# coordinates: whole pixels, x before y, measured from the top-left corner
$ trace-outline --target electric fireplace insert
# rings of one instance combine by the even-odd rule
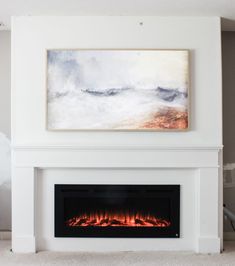
[[[55,237],[147,237],[145,238],[161,237],[178,238],[180,235],[179,221],[180,213],[180,185],[62,185],[55,185]]]

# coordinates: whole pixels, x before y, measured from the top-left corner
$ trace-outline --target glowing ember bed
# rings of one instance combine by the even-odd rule
[[[55,185],[55,237],[152,237],[179,237],[180,189],[179,185]]]

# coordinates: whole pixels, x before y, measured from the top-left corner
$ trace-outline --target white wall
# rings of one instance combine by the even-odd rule
[[[9,230],[11,227],[11,201],[10,178],[10,123],[11,125],[10,118],[10,61],[10,31],[0,31],[0,230]]]
[[[12,139],[14,145],[39,144],[72,144],[97,146],[108,145],[114,146],[123,145],[138,146],[142,145],[177,146],[218,146],[222,144],[221,107],[221,66],[220,19],[215,17],[206,18],[148,17],[125,17],[14,17],[12,23]],[[187,132],[162,133],[157,132],[49,132],[45,130],[46,118],[46,111],[45,107],[46,91],[45,85],[46,77],[46,60],[45,51],[50,48],[137,48],[141,49],[152,48],[160,48],[173,49],[182,48],[190,50],[191,98],[191,129]],[[139,22],[143,22],[142,27]]]
[[[14,17],[12,23],[12,133],[13,145],[17,146],[13,151],[13,204],[14,208],[13,217],[13,250],[20,252],[36,251],[35,241],[40,235],[35,234],[35,221],[34,213],[38,211],[34,204],[35,196],[34,192],[44,193],[51,196],[50,186],[35,182],[37,173],[36,168],[53,168],[59,167],[72,168],[80,167],[85,168],[123,167],[130,168],[142,167],[159,168],[175,167],[179,170],[184,167],[196,169],[198,174],[195,187],[192,183],[184,188],[190,191],[194,190],[197,205],[195,209],[197,232],[195,239],[190,238],[190,232],[186,237],[187,241],[191,239],[191,249],[194,241],[198,251],[209,252],[218,252],[220,239],[218,233],[218,212],[220,203],[218,197],[220,180],[218,168],[218,151],[216,147],[222,145],[221,44],[220,19],[215,17],[206,18],[172,17],[125,17]],[[191,99],[191,129],[187,132],[61,132],[51,132],[46,130],[46,50],[52,48],[137,48],[186,49],[190,49]],[[179,175],[173,172],[175,181],[183,185],[187,177],[181,183]],[[63,180],[58,180],[53,176],[55,182],[65,182],[67,175],[63,174]],[[189,197],[184,202],[194,204],[194,200]],[[18,220],[19,213],[23,209],[25,214]],[[94,174],[94,179],[100,182],[99,174]],[[146,183],[145,174],[141,174],[141,180]],[[177,247],[177,243],[171,239],[171,244]],[[82,149],[79,145],[92,147]],[[162,149],[157,149],[152,146],[162,146]],[[20,188],[21,183],[25,181],[25,186]],[[95,147],[105,145],[109,148]],[[178,150],[173,148],[178,146],[182,146]],[[160,182],[164,182],[165,173]],[[45,184],[52,181],[46,179]],[[48,205],[53,202],[49,198]],[[118,150],[118,146],[125,146]],[[57,174],[52,170],[52,175]],[[158,249],[158,244],[153,246]],[[67,181],[72,182],[72,178]]]

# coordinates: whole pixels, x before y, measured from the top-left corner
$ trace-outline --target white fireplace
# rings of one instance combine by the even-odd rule
[[[218,253],[222,249],[222,177],[221,170],[222,128],[220,18],[214,17],[207,18],[133,17],[15,17],[12,21],[12,140],[13,144],[12,159],[12,252],[35,252],[41,250],[80,251],[163,250],[192,250],[196,252],[205,252]],[[189,49],[190,59],[190,130],[183,132],[59,131],[46,131],[46,61],[45,50],[54,48],[88,48]],[[180,238],[54,238],[54,184],[111,184],[180,185]]]
[[[89,149],[82,147],[55,147],[48,148],[38,147],[16,147],[14,151],[13,186],[13,252],[34,252],[38,250],[83,251],[153,250],[193,250],[197,252],[220,252],[221,244],[220,218],[221,212],[219,194],[219,189],[221,182],[219,171],[219,149],[191,148],[164,149],[155,147],[147,148],[105,148]],[[54,238],[54,184],[179,184],[181,188],[180,210],[180,238],[174,239],[166,239],[158,238],[154,239],[96,238]]]

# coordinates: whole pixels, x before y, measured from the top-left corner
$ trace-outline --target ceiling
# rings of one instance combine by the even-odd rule
[[[0,23],[3,23],[0,29],[10,29],[10,16],[22,16],[29,15],[36,16],[63,15],[67,16],[74,15],[127,15],[133,16],[135,15],[146,16],[218,16],[223,17],[223,30],[235,30],[235,0],[176,0],[178,1],[170,0],[0,0]]]

